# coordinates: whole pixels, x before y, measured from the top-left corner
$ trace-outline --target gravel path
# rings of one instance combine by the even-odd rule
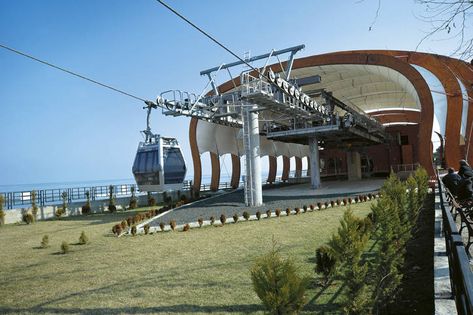
[[[208,199],[204,199],[189,205],[178,208],[163,216],[158,218],[150,223],[151,226],[158,226],[160,222],[167,223],[174,219],[178,225],[197,221],[199,217],[208,220],[212,215],[217,221],[222,213],[228,218],[237,213],[240,217],[244,211],[254,215],[258,210],[263,214],[269,209],[273,211],[278,208],[283,211],[288,207],[292,209],[298,207],[302,208],[303,205],[317,204],[317,202],[323,202],[335,199],[342,199],[345,197],[359,195],[359,193],[353,194],[342,193],[316,196],[302,196],[286,195],[282,190],[280,195],[265,195],[263,190],[263,195],[264,205],[259,207],[250,208],[245,206],[244,201],[244,194],[242,190],[215,196]],[[278,188],[273,186],[271,189],[273,191]]]

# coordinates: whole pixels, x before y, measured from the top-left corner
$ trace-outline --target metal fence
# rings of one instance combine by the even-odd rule
[[[445,236],[447,254],[449,261],[449,269],[452,289],[456,303],[458,314],[463,315],[473,315],[473,275],[470,269],[470,265],[468,256],[466,252],[462,237],[458,231],[457,226],[450,211],[447,211],[444,205],[444,197],[442,191],[442,186],[440,181],[437,177],[443,221],[443,228]]]
[[[109,189],[110,185],[104,185],[100,186],[79,187],[69,188],[61,188],[53,189],[35,190],[36,194],[36,201],[37,205],[42,206],[62,203],[62,195],[65,191],[67,195],[67,203],[70,203],[74,201],[82,201],[86,200],[86,193],[89,192],[91,200],[102,200],[109,197]],[[0,192],[0,194],[4,197],[5,209],[11,209],[18,207],[30,206],[32,202],[32,191],[16,191],[14,192]],[[120,184],[118,185],[113,185],[113,193],[115,197],[122,197],[131,196],[132,186],[135,190],[136,195],[141,195],[147,192],[140,192],[135,184]],[[223,190],[232,188],[230,182],[220,182],[218,188]],[[191,189],[192,181],[188,180],[184,181],[182,190],[187,191]],[[211,185],[207,183],[201,185],[201,192],[209,191]],[[300,177],[296,176],[296,171],[291,171],[289,177],[305,179],[305,176]],[[282,182],[281,176],[276,178],[276,183]],[[238,187],[243,187],[243,183],[241,180]],[[301,174],[306,174],[308,170],[303,170]]]

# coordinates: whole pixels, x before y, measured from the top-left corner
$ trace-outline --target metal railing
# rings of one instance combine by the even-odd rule
[[[392,170],[396,173],[403,171],[405,172],[412,171],[416,171],[417,169],[420,165],[417,163],[413,164],[401,164],[393,165],[391,166]]]
[[[58,204],[62,202],[62,195],[65,191],[67,195],[67,203],[86,200],[86,193],[89,192],[90,196],[90,200],[103,200],[109,198],[109,189],[110,185],[102,185],[100,186],[79,187],[67,188],[62,188],[35,190],[36,194],[36,202],[38,206],[43,206],[47,205]],[[5,209],[11,209],[18,207],[30,206],[32,202],[32,191],[16,191],[12,192],[0,192],[4,199]],[[131,196],[132,187],[134,187],[137,196],[145,194],[147,192],[140,192],[135,184],[120,184],[118,185],[113,185],[113,193],[115,197],[124,197]],[[231,182],[222,182],[218,184],[220,190],[232,189]],[[296,177],[296,171],[291,171],[289,178],[297,178],[306,179],[307,170],[302,170],[302,177]],[[192,185],[192,181],[186,180],[183,184],[182,191],[189,191]],[[210,191],[210,184],[206,183],[201,185],[200,192]],[[282,182],[281,177],[277,177],[275,182],[278,183]],[[243,187],[243,181],[239,181],[239,187]]]
[[[469,258],[466,252],[462,237],[458,231],[457,226],[449,210],[448,212],[444,205],[444,199],[441,182],[439,178],[437,178],[443,221],[443,229],[445,236],[447,256],[448,256],[451,285],[457,308],[458,314],[463,315],[473,315],[473,275],[470,268]]]

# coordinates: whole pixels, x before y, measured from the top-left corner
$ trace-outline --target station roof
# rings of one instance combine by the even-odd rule
[[[326,89],[343,102],[367,113],[388,110],[409,110],[420,111],[420,101],[414,87],[410,81],[400,73],[388,67],[372,65],[341,64],[343,65],[327,65],[317,66],[295,69],[291,72],[291,79],[298,79],[315,75],[320,75],[322,82],[303,86],[303,91],[309,95],[321,89]]]

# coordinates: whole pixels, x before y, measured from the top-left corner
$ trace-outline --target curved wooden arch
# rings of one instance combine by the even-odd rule
[[[197,141],[197,135],[196,135],[198,119],[194,117],[190,119],[189,132],[189,141],[191,150],[191,154],[193,162],[194,174],[192,186],[193,191],[196,193],[200,192],[202,175],[202,169],[201,160],[198,148]]]
[[[233,189],[235,189],[239,187],[241,171],[241,167],[240,158],[238,155],[232,154],[231,153],[232,165],[232,173],[231,182],[230,184]]]
[[[267,182],[271,184],[275,182],[276,178],[277,170],[277,157],[275,156],[268,156],[269,162],[269,169],[268,173]]]
[[[220,179],[220,162],[219,155],[216,153],[210,152],[211,162],[211,180],[210,187],[211,191],[217,191],[219,187]]]
[[[289,179],[290,167],[290,158],[286,156],[283,156],[283,169],[281,179],[284,182],[288,180]]]
[[[302,158],[298,157],[295,157],[295,177],[299,178],[300,177],[302,176]]]
[[[467,161],[471,164],[473,163],[473,135],[472,131],[473,121],[473,70],[469,64],[463,61],[449,57],[436,55],[455,75],[462,83],[466,90],[468,98],[468,105],[465,141],[466,146],[465,150],[469,151],[465,153]]]
[[[462,99],[462,93],[461,88],[454,73],[440,60],[436,56],[432,54],[409,51],[389,50],[370,50],[366,51],[362,50],[361,52],[372,53],[377,53],[395,57],[409,64],[414,64],[424,68],[432,73],[440,82],[445,90],[447,101],[447,112],[445,134],[445,148],[445,157],[447,165],[456,165],[461,158],[460,143],[460,136],[463,104]]]
[[[378,120],[381,124],[390,123],[402,122],[413,123],[419,123],[421,119],[421,112],[417,111],[401,110],[379,110],[381,111],[370,112],[369,115],[374,118]]]

